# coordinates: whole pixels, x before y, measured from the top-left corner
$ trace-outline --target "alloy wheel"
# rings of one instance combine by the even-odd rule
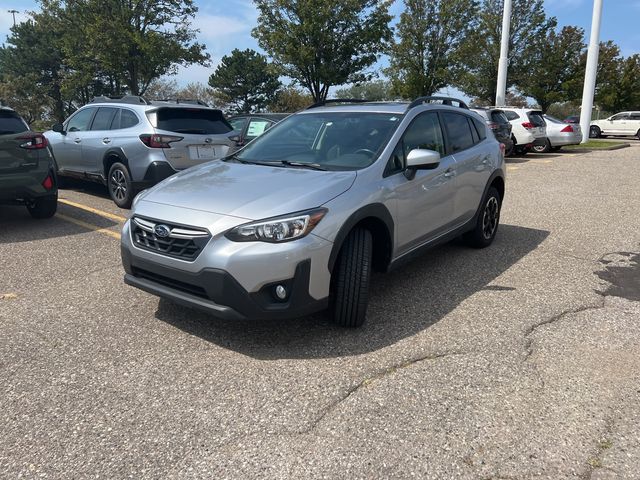
[[[121,169],[117,169],[112,172],[110,180],[110,186],[113,197],[121,201],[125,199],[127,194],[127,185],[126,178],[124,174]]]
[[[492,196],[487,202],[483,213],[482,228],[483,234],[486,239],[492,238],[497,228],[499,219],[499,206],[497,198]]]

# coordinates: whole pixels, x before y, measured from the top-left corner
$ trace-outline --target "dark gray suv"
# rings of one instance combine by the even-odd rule
[[[62,124],[55,125],[52,130],[45,133],[57,162],[60,176],[70,176],[98,181],[105,184],[113,201],[121,208],[129,208],[136,193],[155,184],[173,174],[192,166],[218,158],[224,157],[235,144],[228,136],[233,129],[220,110],[214,109],[201,102],[186,100],[147,101],[141,97],[128,96],[119,98],[98,97],[89,104],[81,108]]]

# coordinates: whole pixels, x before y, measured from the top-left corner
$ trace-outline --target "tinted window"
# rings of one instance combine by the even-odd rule
[[[222,114],[219,110],[215,110],[182,108],[162,108],[149,117],[153,126],[159,129],[179,133],[206,134],[224,134],[234,130],[231,126],[224,118]]]
[[[405,132],[401,140],[394,151],[385,170],[385,175],[392,174],[404,170],[408,153],[412,150],[417,149],[425,149],[437,151],[443,156],[445,152],[444,139],[437,113],[432,112],[419,115],[410,125]]]
[[[473,118],[468,119],[475,125],[475,129],[479,137],[480,142],[481,141],[485,139],[486,139],[486,131],[485,124],[477,119]]]
[[[0,111],[0,135],[9,134],[14,134],[24,132],[29,130],[27,124],[16,114],[12,112],[6,112]]]
[[[630,119],[633,120],[640,120],[640,113],[633,113],[630,115]]]
[[[502,124],[506,124],[510,122],[504,112],[496,110],[491,113],[491,120],[496,123]]]
[[[138,124],[139,120],[135,113],[129,110],[121,109],[120,124],[119,128],[123,129],[132,127]]]
[[[247,118],[245,117],[236,117],[238,118],[233,118],[229,120],[229,122],[232,128],[237,131],[242,131],[247,122]]]
[[[95,108],[86,108],[79,111],[71,117],[68,122],[66,130],[71,132],[78,131],[85,131],[89,129],[89,124],[93,115]]]
[[[117,112],[117,108],[104,107],[100,107],[97,112],[94,118],[92,123],[91,130],[110,130],[112,123],[114,117]]]
[[[451,145],[451,151],[454,153],[469,148],[474,145],[471,127],[465,115],[446,112],[442,112],[443,121],[448,134],[449,141]]]
[[[527,116],[532,124],[533,123],[535,127],[545,127],[546,125],[545,121],[543,117],[542,112],[529,112]]]
[[[266,162],[275,162],[279,164],[284,160],[306,163],[313,163],[331,170],[354,170],[367,167],[375,161],[402,119],[402,114],[359,112],[316,112],[293,115],[273,126],[267,133],[257,138],[249,144],[234,157],[245,161]]]
[[[504,113],[508,120],[516,120],[520,118],[518,114],[516,112],[510,111],[505,111]]]
[[[261,135],[268,129],[272,126],[272,122],[262,119],[252,119],[249,123],[245,137],[246,140],[250,140],[255,138]]]
[[[611,117],[611,120],[627,120],[629,116],[628,114],[618,114]]]

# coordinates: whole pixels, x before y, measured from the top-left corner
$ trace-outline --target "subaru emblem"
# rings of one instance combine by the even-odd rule
[[[161,238],[165,238],[169,236],[171,232],[169,228],[165,225],[156,225],[154,228],[154,232],[156,236]]]

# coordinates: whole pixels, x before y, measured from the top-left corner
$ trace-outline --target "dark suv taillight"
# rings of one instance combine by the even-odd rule
[[[171,148],[171,143],[179,141],[183,139],[184,137],[168,135],[152,134],[143,134],[138,137],[148,148]]]
[[[41,134],[30,134],[26,135],[16,138],[19,140],[24,140],[25,142],[19,145],[22,148],[31,150],[38,149],[45,149],[48,145],[47,139]]]

